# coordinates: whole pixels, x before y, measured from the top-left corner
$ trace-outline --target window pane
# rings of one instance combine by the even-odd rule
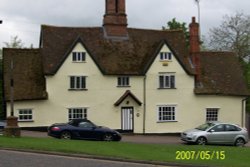
[[[168,60],[172,60],[172,54],[170,53],[168,53]]]
[[[160,60],[164,60],[164,55],[162,51],[160,54]]]
[[[121,77],[118,77],[118,86],[121,86]]]
[[[73,89],[75,88],[75,78],[74,77],[70,77],[70,88]]]
[[[81,61],[85,61],[86,57],[86,53],[84,52],[82,52],[82,57]]]
[[[129,86],[129,77],[124,78],[126,79],[126,84],[124,85]]]
[[[86,88],[86,81],[85,77],[81,77],[81,85],[82,83],[81,88],[85,89],[83,88]]]
[[[76,88],[78,88],[79,90],[80,86],[80,77],[76,77]]]
[[[76,54],[76,52],[73,52],[72,60],[75,61],[77,61]]]
[[[170,86],[170,81],[169,76],[165,76],[165,88],[169,88]]]
[[[170,76],[171,88],[175,88],[175,76],[171,75],[173,76]]]
[[[160,88],[164,88],[164,76],[159,76],[159,86]]]

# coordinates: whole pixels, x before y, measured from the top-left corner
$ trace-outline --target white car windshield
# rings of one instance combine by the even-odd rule
[[[199,126],[196,128],[194,128],[200,130],[204,131],[211,127],[215,125],[214,123],[207,123],[203,124]]]

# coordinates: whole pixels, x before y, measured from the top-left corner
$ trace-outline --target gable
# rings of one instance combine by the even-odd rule
[[[79,36],[72,44],[64,55],[60,61],[60,63],[58,63],[52,74],[58,73],[57,72],[65,62],[67,59],[67,63],[72,67],[68,67],[68,68],[72,68],[74,65],[79,64],[95,64],[98,69],[101,70],[101,69],[98,65],[98,64],[94,58],[90,53],[84,44],[82,39]],[[83,61],[78,61],[74,60],[73,55],[76,53],[78,54],[81,53],[85,54],[83,55],[85,60]],[[79,56],[80,55],[76,56],[79,57]]]
[[[185,73],[188,75],[190,74],[187,70],[183,64],[175,54],[174,50],[173,52],[172,50],[166,42],[164,42],[161,46],[156,53],[154,58],[152,62],[148,68],[147,73],[152,73],[157,74],[161,72],[171,72],[175,73],[177,72],[181,73]]]
[[[88,76],[93,74],[93,75],[97,74],[101,74],[100,70],[98,66],[95,62],[95,61],[84,46],[82,42],[78,41],[77,41],[69,51],[65,54],[65,58],[64,59],[60,64],[57,69],[55,73],[55,75],[62,76],[81,76],[83,75]],[[77,59],[74,57],[76,56],[77,58],[78,59],[83,58],[83,61],[77,61],[73,59]]]

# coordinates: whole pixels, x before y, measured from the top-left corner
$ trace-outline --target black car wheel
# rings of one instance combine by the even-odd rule
[[[63,131],[60,136],[61,139],[71,139],[72,137],[70,132],[68,131]]]
[[[205,137],[200,137],[196,140],[196,144],[201,145],[206,145],[207,141]]]
[[[243,138],[238,138],[235,142],[235,146],[242,147],[245,145],[245,142]]]
[[[113,141],[113,137],[112,134],[107,134],[109,133],[105,134],[104,133],[103,140],[104,141]]]

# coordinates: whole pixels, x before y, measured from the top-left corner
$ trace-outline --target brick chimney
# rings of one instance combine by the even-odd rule
[[[195,79],[196,86],[200,85],[201,81],[201,73],[200,56],[200,44],[199,29],[199,25],[200,24],[196,23],[195,17],[192,17],[192,21],[189,26],[190,38],[190,43],[189,50],[193,65],[194,65],[195,69],[196,76]]]
[[[106,0],[106,9],[103,21],[104,32],[106,37],[128,37],[127,26],[127,17],[125,7],[125,0]]]

